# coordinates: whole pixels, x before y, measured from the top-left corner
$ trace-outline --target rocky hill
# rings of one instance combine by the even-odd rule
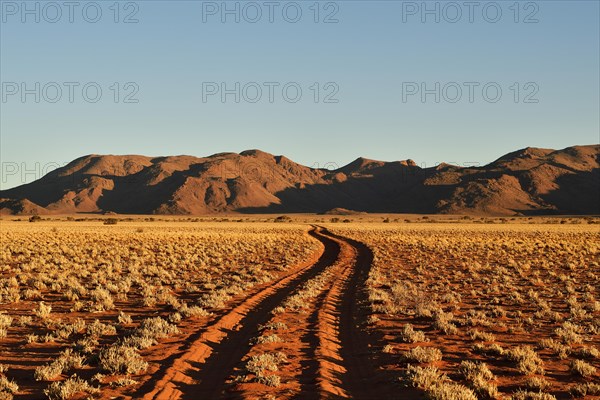
[[[385,162],[360,158],[337,170],[313,169],[296,163],[283,156],[276,156],[257,150],[251,150],[240,153],[223,153],[201,158],[189,156],[150,157],[140,156],[89,155],[79,158],[31,183],[0,192],[0,214],[60,214],[113,212],[123,214],[208,214],[228,212],[255,213],[286,213],[303,212],[322,213],[334,209],[344,209],[362,212],[487,214],[492,215],[537,214],[600,214],[600,145],[570,147],[562,150],[527,148],[510,153],[485,166],[467,168],[444,164],[429,168],[420,168],[413,160]]]

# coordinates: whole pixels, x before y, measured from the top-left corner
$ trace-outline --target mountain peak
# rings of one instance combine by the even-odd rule
[[[240,152],[242,153],[238,153],[242,156],[248,156],[260,158],[271,158],[275,157],[271,154],[258,149],[250,149]]]
[[[375,168],[380,167],[386,164],[385,162],[370,159],[363,157],[359,157],[353,161],[340,169],[341,172],[348,173],[358,173]]]
[[[507,154],[497,159],[494,163],[505,161],[511,161],[518,158],[523,159],[534,159],[546,156],[555,150],[549,149],[540,148],[532,147],[526,147]]]

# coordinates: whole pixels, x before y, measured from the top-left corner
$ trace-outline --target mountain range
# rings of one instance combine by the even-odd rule
[[[135,155],[89,155],[81,157],[33,182],[0,192],[0,214],[59,214],[112,212],[122,214],[184,214],[199,215],[221,213],[321,213],[340,208],[363,212],[400,213],[503,215],[566,214],[600,214],[600,145],[571,146],[561,150],[526,148],[507,154],[484,166],[463,167],[447,164],[422,169],[412,160],[386,162],[360,158],[337,170],[311,168],[298,164],[283,156],[277,156],[258,150],[250,150],[239,153],[220,153],[205,157],[182,156],[150,157]]]

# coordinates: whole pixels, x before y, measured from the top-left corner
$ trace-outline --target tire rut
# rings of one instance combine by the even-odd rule
[[[362,306],[367,299],[366,282],[373,260],[373,254],[367,246],[360,242],[334,234],[323,228],[323,234],[339,243],[341,249],[339,261],[342,265],[339,273],[325,296],[318,312],[319,319],[318,340],[320,347],[317,351],[320,366],[318,378],[321,398],[342,398],[371,399],[394,398],[394,393],[385,393],[383,388],[388,385],[377,372],[370,345],[371,339],[366,329],[367,310]]]
[[[154,384],[149,392],[141,397],[146,400],[152,399],[207,398],[221,398],[231,372],[250,348],[249,340],[257,334],[259,325],[265,323],[270,317],[271,311],[299,285],[315,276],[336,260],[340,250],[337,242],[319,234],[320,228],[315,228],[308,233],[324,245],[324,250],[317,262],[301,269],[283,278],[247,299],[208,328],[188,346],[186,351],[175,359],[158,380],[153,380]]]
[[[390,392],[390,385],[377,372],[366,326],[368,313],[363,305],[367,299],[366,282],[373,260],[373,254],[367,246],[360,242],[331,233],[325,228],[316,226],[308,233],[323,244],[324,250],[317,262],[292,273],[247,299],[212,325],[205,329],[205,333],[190,344],[185,352],[174,360],[159,380],[155,380],[152,389],[143,399],[166,399],[233,398],[244,397],[239,393],[227,392],[229,385],[227,381],[251,349],[250,340],[259,333],[258,326],[269,321],[273,310],[300,286],[332,266],[336,269],[334,278],[318,297],[313,309],[307,316],[307,331],[300,340],[307,344],[305,369],[298,378],[303,382],[299,398],[346,398],[369,399],[397,398],[397,393]]]

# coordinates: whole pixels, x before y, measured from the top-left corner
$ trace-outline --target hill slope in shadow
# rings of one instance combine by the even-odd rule
[[[222,153],[200,158],[189,156],[149,157],[134,155],[90,155],[79,158],[31,183],[0,192],[0,214],[55,214],[112,212],[128,214],[208,214],[228,212],[261,213],[323,212],[336,208],[368,212],[401,213],[445,213],[491,215],[538,214],[600,214],[600,145],[570,147],[560,150],[526,148],[505,155],[483,167],[461,167],[445,164],[430,168],[420,168],[412,160],[385,162],[360,158],[337,170],[314,169],[296,163],[283,156],[276,156],[255,149],[238,153]]]

